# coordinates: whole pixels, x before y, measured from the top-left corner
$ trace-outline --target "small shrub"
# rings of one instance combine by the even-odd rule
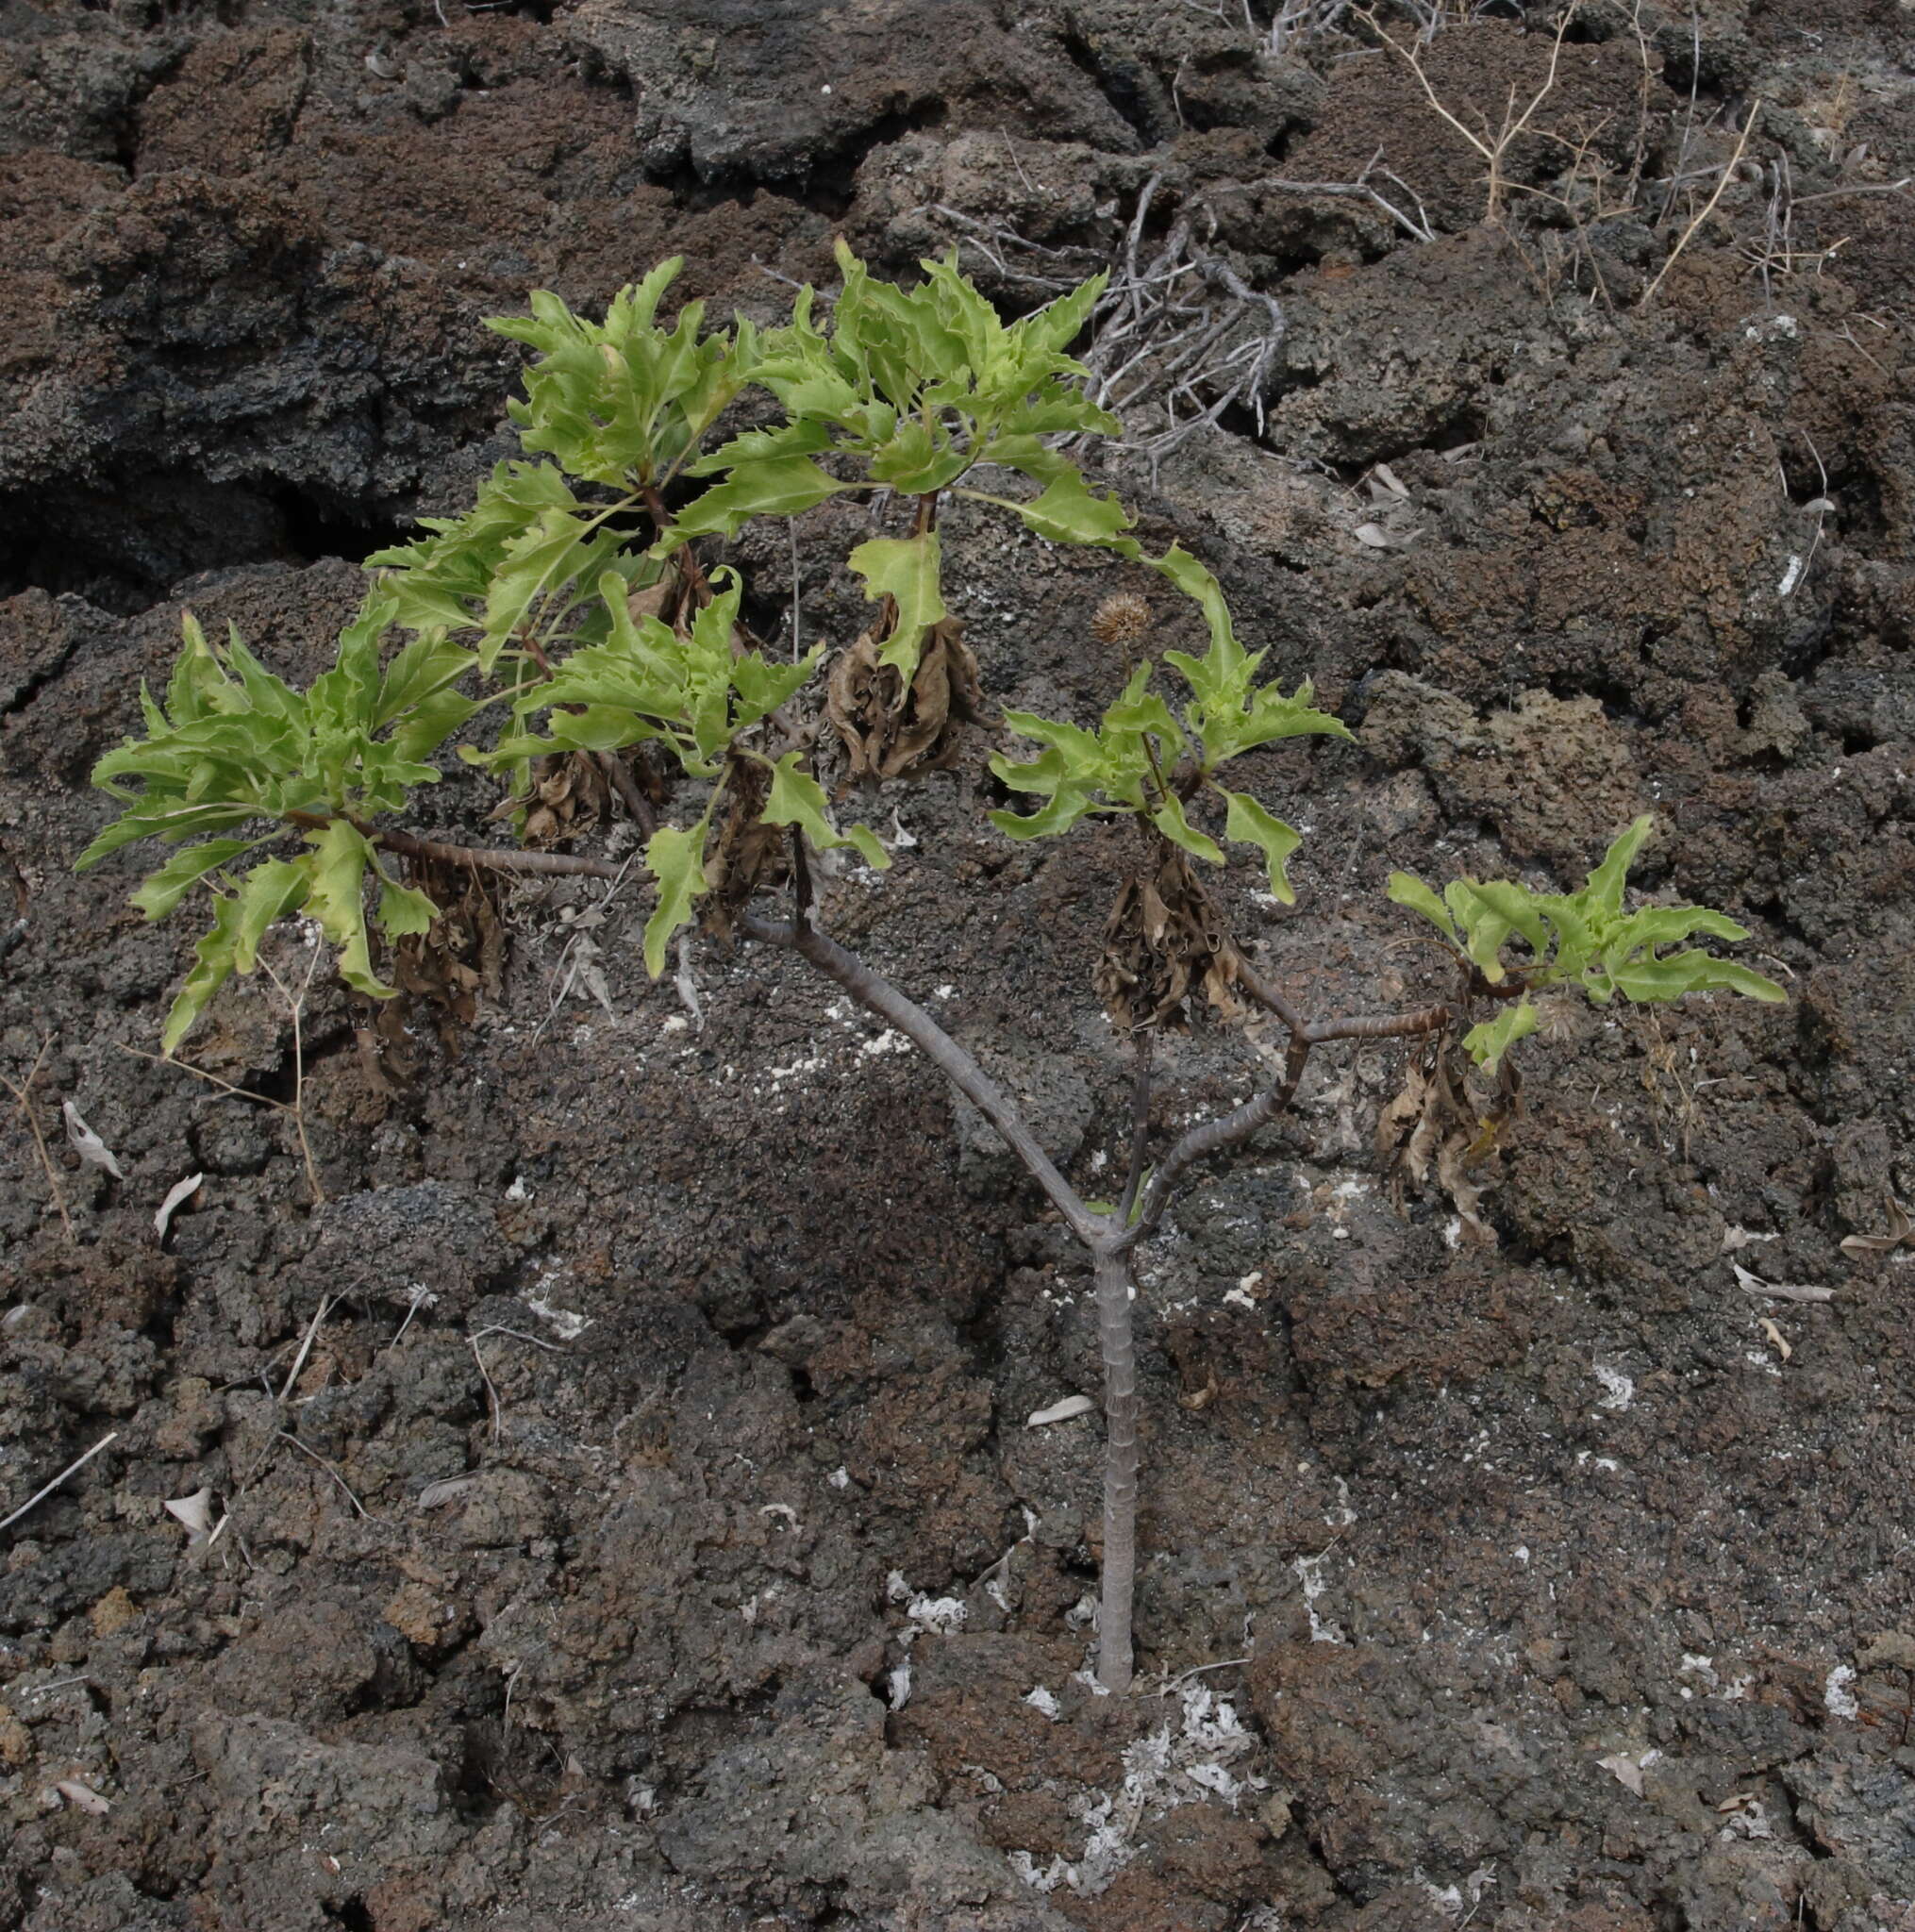
[[[674,937],[698,924],[794,952],[917,1046],[991,1120],[1085,1248],[1096,1274],[1107,1433],[1098,1671],[1113,1690],[1130,1685],[1138,1408],[1131,1322],[1133,1264],[1192,1164],[1241,1142],[1288,1107],[1313,1049],[1340,1040],[1451,1035],[1490,1074],[1540,1022],[1534,995],[1560,987],[1595,1001],[1661,1002],[1714,990],[1779,1001],[1774,983],[1685,941],[1746,938],[1733,921],[1701,908],[1624,908],[1625,875],[1651,825],[1630,825],[1577,893],[1540,895],[1514,882],[1455,880],[1441,892],[1398,873],[1389,896],[1430,924],[1454,962],[1453,997],[1407,1013],[1311,1018],[1256,972],[1209,882],[1234,844],[1256,855],[1272,893],[1288,904],[1298,833],[1230,774],[1246,752],[1288,737],[1349,735],[1303,685],[1286,691],[1241,640],[1214,575],[1176,543],[1154,555],[1116,497],[1096,491],[1057,441],[1114,432],[1069,354],[1103,288],[1101,278],[1007,325],[947,259],[908,291],[875,280],[841,246],[843,286],[827,318],[806,289],[785,327],[708,331],[695,303],[666,331],[655,316],[679,264],[668,261],[592,322],[539,293],[529,317],[491,325],[535,352],[513,418],[527,459],[499,466],[463,518],[425,521],[423,538],[368,559],[375,580],[330,670],[301,693],[269,673],[236,636],[216,650],[191,620],[164,706],[144,695],[145,732],[102,758],[94,777],[126,807],[78,863],[150,836],[180,847],[134,895],[150,919],[204,891],[213,915],[163,1032],[171,1054],[228,974],[252,971],[265,932],[297,912],[318,920],[351,987],[383,1000],[375,950],[430,928],[437,908],[387,860],[451,857],[499,871],[620,872],[592,856],[443,847],[405,829],[412,788],[439,778],[427,758],[489,704],[510,708],[502,739],[460,753],[528,807],[542,774],[595,761],[628,797],[634,756],[672,775],[674,821],[650,828],[643,854],[654,894],[643,951],[655,977]],[[1202,615],[1207,650],[1149,655],[1151,612],[1133,592],[1106,601],[1095,627],[1129,662],[1117,695],[1091,723],[1011,710],[991,771],[1026,808],[988,814],[1009,840],[1058,839],[1089,818],[1129,824],[1134,863],[1112,908],[1092,983],[1135,1054],[1133,1159],[1116,1201],[1088,1202],[1057,1169],[1009,1097],[933,1018],[827,932],[816,855],[845,847],[876,868],[891,858],[868,825],[841,823],[812,764],[819,708],[858,778],[882,786],[949,760],[981,694],[979,670],[944,599],[939,509],[951,497],[989,506],[1051,542],[1101,548],[1157,575]],[[694,545],[844,494],[896,498],[893,531],[859,541],[843,559],[876,608],[866,634],[827,655],[776,662],[742,626],[739,576],[699,564]],[[1207,1003],[1224,1013],[1261,1008],[1289,1036],[1283,1069],[1245,1106],[1194,1126],[1149,1159],[1151,1041]],[[749,389],[774,400],[782,419],[710,446],[725,409]],[[983,466],[1023,480],[1015,496],[976,487]]]

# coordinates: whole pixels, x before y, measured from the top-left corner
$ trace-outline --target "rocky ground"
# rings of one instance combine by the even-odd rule
[[[1443,7],[1417,75],[1335,9],[1179,4],[663,0],[0,0],[0,1069],[50,1136],[58,1204],[12,1091],[0,1127],[0,1510],[113,1441],[5,1534],[0,1557],[0,1923],[36,1932],[463,1932],[463,1927],[1097,1932],[1651,1932],[1915,1927],[1915,1387],[1910,1256],[1892,1200],[1914,1198],[1915,213],[1915,17],[1894,0],[1587,0],[1555,58],[1543,8]],[[68,870],[109,808],[85,779],[174,653],[183,607],[308,677],[359,593],[358,557],[462,496],[498,455],[516,352],[478,325],[541,285],[590,306],[674,251],[689,291],[768,320],[845,236],[888,274],[949,242],[1007,307],[1169,243],[1281,304],[1277,353],[1207,430],[1174,444],[1148,383],[1103,477],[1219,570],[1248,635],[1352,721],[1356,742],[1263,755],[1257,789],[1309,830],[1294,910],[1236,899],[1268,972],[1322,1006],[1382,1006],[1442,991],[1379,888],[1390,867],[1573,883],[1636,811],[1659,816],[1642,883],[1733,911],[1791,1003],[1555,1013],[1472,1239],[1441,1191],[1395,1202],[1372,1146],[1403,1052],[1322,1055],[1294,1115],[1190,1191],[1146,1265],[1141,1694],[1101,1699],[1082,1677],[1096,1557],[1097,1422],[1024,1419],[1098,1380],[1085,1275],[1057,1223],[925,1068],[784,959],[704,951],[698,1020],[641,970],[630,891],[594,924],[607,998],[556,975],[594,885],[512,894],[475,1025],[387,1028],[321,978],[294,1033],[270,986],[224,994],[189,1058],[251,1100],[147,1058],[194,933],[129,908],[132,863]],[[960,765],[901,797],[897,865],[841,883],[837,920],[1001,1072],[1084,1185],[1123,1150],[1125,1068],[1086,983],[1121,854],[1095,834],[1033,852],[989,830],[981,731]],[[993,700],[1092,710],[1115,687],[1084,613],[1125,571],[955,519],[956,586]],[[835,567],[862,513],[826,507],[797,525],[803,625],[848,641],[861,607]],[[1246,1091],[1243,1041],[1215,1027],[1167,1046],[1162,1127]],[[781,623],[792,564],[781,534],[744,545],[767,627]],[[479,839],[494,794],[466,774],[428,801],[442,826]],[[70,1101],[124,1169],[83,1165],[59,1130]],[[158,1239],[158,1204],[192,1173],[204,1183]]]

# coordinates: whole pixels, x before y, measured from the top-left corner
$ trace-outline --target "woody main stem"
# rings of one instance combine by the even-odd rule
[[[1107,1690],[1120,1695],[1130,1690],[1133,1672],[1132,1621],[1135,1581],[1139,1413],[1132,1310],[1133,1290],[1130,1251],[1107,1239],[1092,1244],[1100,1345],[1105,1379],[1104,1408],[1107,1433],[1103,1492],[1103,1551],[1100,1579],[1097,1680]]]

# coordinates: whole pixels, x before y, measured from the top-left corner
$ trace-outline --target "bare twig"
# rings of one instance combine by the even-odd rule
[[[501,1432],[502,1407],[496,1388],[491,1376],[479,1348],[476,1337],[469,1336],[468,1341],[487,1393],[492,1438],[495,1443]]]
[[[334,1304],[333,1300],[323,1293],[276,1399],[277,1404],[283,1407],[303,1372],[324,1321]]]
[[[1132,1096],[1132,1135],[1127,1174],[1116,1219],[1123,1224],[1127,1224],[1142,1184],[1147,1162],[1154,1046],[1154,1032],[1145,1028],[1135,1035],[1137,1061]]]
[[[1196,1162],[1240,1143],[1284,1111],[1293,1098],[1307,1063],[1312,1042],[1306,1038],[1293,1034],[1281,1076],[1268,1089],[1230,1113],[1204,1122],[1185,1134],[1158,1162],[1143,1193],[1135,1224],[1119,1239],[1126,1249],[1154,1232],[1183,1173]]]
[[[596,764],[620,800],[627,815],[637,825],[641,835],[647,838],[658,828],[656,815],[638,785],[631,769],[618,752],[602,752],[593,755]]]
[[[0,1081],[15,1098],[20,1111],[26,1123],[47,1179],[51,1195],[59,1215],[66,1239],[71,1241],[75,1239],[74,1226],[58,1175],[32,1099],[32,1088],[46,1056],[58,1036],[51,1033],[42,1039],[31,1066],[22,1082],[18,1084],[1,1074]]]
[[[1251,1662],[1251,1658],[1247,1656],[1219,1660],[1189,1668],[1175,1676],[1167,1678],[1157,1689],[1157,1695],[1166,1695],[1193,1677],[1219,1671],[1244,1666]]]
[[[362,1519],[376,1521],[328,1459],[321,1456],[289,1431],[281,1430],[276,1432],[277,1436],[318,1464],[338,1486]]]
[[[478,1346],[479,1341],[493,1334],[503,1335],[552,1353],[566,1353],[563,1347],[520,1330],[495,1324],[487,1325],[468,1335],[467,1339],[489,1397],[493,1441],[499,1440],[502,1424],[502,1405],[495,1386]]]
[[[396,830],[374,828],[365,834],[372,841],[400,855],[453,866],[470,865],[502,873],[546,876],[582,876],[615,879],[622,869],[613,862],[587,857],[547,852],[466,847],[418,838]]]
[[[563,1007],[564,1001],[571,993],[580,969],[575,956],[581,940],[588,940],[591,930],[601,924],[632,867],[638,863],[642,854],[636,848],[624,860],[599,901],[574,921],[553,971],[552,981],[554,988],[547,1012],[535,1029],[530,1043],[535,1044]]]
[[[219,1075],[171,1056],[156,1055],[125,1042],[118,1042],[121,1051],[158,1065],[181,1070],[235,1098],[252,1102],[292,1118],[307,1170],[308,1179],[315,1206],[325,1200],[305,1132],[303,1108],[232,1083]],[[303,1078],[295,1077],[295,1094],[303,1094]]]
[[[1501,226],[1507,188],[1504,179],[1505,160],[1516,141],[1527,132],[1537,112],[1557,85],[1562,45],[1576,10],[1574,1],[1557,23],[1544,79],[1519,113],[1515,87],[1510,85],[1500,127],[1492,132],[1485,116],[1480,135],[1466,125],[1442,100],[1429,75],[1422,53],[1424,36],[1402,44],[1384,29],[1374,13],[1364,17],[1378,40],[1406,64],[1420,86],[1430,108],[1480,156],[1487,167],[1485,225]]]
[[[104,1437],[8,1516],[0,1521],[0,1530],[5,1530],[18,1522],[117,1439],[119,1431],[115,1430]]]
[[[1425,244],[1435,241],[1435,230],[1420,196],[1382,163],[1384,150],[1380,147],[1357,175],[1348,182],[1304,182],[1267,176],[1254,185],[1281,192],[1327,197],[1365,199],[1378,208],[1413,240]],[[1372,174],[1379,174],[1404,191],[1416,205],[1416,217],[1412,218],[1371,185]]]
[[[324,1205],[325,1198],[307,1130],[304,1108],[303,1009],[320,957],[320,947],[314,943],[304,978],[296,995],[262,955],[257,961],[287,1005],[292,1028],[294,1069],[293,1095],[289,1110],[293,1121],[313,1207]]]
[[[1734,150],[1722,171],[1714,191],[1706,204],[1688,225],[1663,265],[1643,293],[1640,306],[1647,307],[1691,239],[1714,210],[1734,175],[1750,139],[1762,103],[1754,99]]]

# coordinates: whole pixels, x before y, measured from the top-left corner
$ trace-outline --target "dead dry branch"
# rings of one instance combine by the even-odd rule
[[[75,1239],[74,1226],[33,1101],[32,1090],[56,1036],[49,1035],[42,1039],[30,1068],[19,1084],[0,1074],[0,1081],[13,1096],[31,1135],[67,1240],[71,1241]]]
[[[1200,199],[1183,206],[1153,251],[1144,241],[1164,178],[1159,172],[1141,190],[1109,283],[1090,319],[1091,342],[1080,358],[1092,373],[1093,400],[1124,420],[1127,431],[1117,446],[1145,456],[1154,471],[1163,459],[1237,408],[1249,411],[1261,434],[1268,382],[1287,324],[1276,297],[1252,287],[1224,257],[1205,244],[1215,237],[1216,222]],[[1051,295],[1075,285],[1085,273],[1112,265],[1087,249],[1052,249],[1022,236],[1005,223],[988,224],[946,205],[931,210],[950,223],[1000,276]]]
[[[1516,85],[1510,84],[1500,123],[1493,130],[1486,115],[1477,114],[1480,130],[1472,127],[1437,92],[1423,57],[1432,29],[1403,42],[1387,30],[1374,11],[1360,16],[1384,46],[1405,64],[1418,83],[1430,108],[1484,160],[1486,168],[1485,225],[1503,226],[1509,184],[1507,177],[1507,160],[1517,141],[1530,132],[1535,117],[1556,87],[1565,37],[1577,10],[1573,3],[1558,19],[1552,40],[1547,70],[1541,83],[1519,111]]]

